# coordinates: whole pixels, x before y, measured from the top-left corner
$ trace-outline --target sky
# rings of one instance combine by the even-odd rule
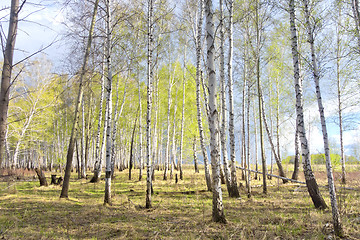
[[[63,11],[58,4],[48,1],[33,1],[29,0],[24,6],[20,13],[19,17],[18,34],[16,40],[16,49],[14,55],[14,62],[17,62],[34,53],[44,48],[47,48],[43,51],[47,56],[47,58],[52,60],[55,65],[60,64],[61,60],[64,56],[64,49],[59,40],[61,39],[61,33],[64,31],[65,27],[62,23],[64,22]],[[8,28],[8,21],[9,9],[0,10],[1,25],[3,34],[7,36]],[[5,0],[6,5],[2,0],[0,4],[0,9],[8,8],[10,4],[10,0]],[[36,2],[41,2],[41,6],[38,4],[33,4]]]
[[[66,47],[61,40],[62,34],[65,30],[64,19],[64,11],[59,4],[54,4],[54,1],[46,0],[28,0],[21,12],[20,16],[19,29],[16,44],[16,49],[14,58],[16,62],[36,52],[52,43],[52,45],[44,51],[48,59],[51,59],[54,67],[54,71],[61,69],[61,65],[67,51]],[[305,119],[318,122],[307,126],[307,133],[309,138],[309,128],[310,130],[310,141],[312,153],[318,153],[323,152],[323,140],[319,118],[317,103],[315,102],[306,108]],[[325,113],[327,118],[327,123],[330,142],[339,144],[339,127],[332,120],[337,118],[336,103],[336,99],[332,98],[324,98]],[[360,146],[360,124],[352,124],[352,129],[344,132],[344,142],[347,154],[352,154],[352,150],[353,146]],[[284,146],[283,151],[290,155],[294,153],[294,135],[293,128],[294,122],[291,121],[284,126],[283,135],[280,139]],[[0,21],[2,32],[7,34],[7,30],[9,9],[5,9],[10,6],[10,0],[0,2],[0,5]],[[353,114],[360,117],[360,111],[359,106],[345,111],[345,114]],[[34,2],[41,2],[41,6],[37,4]]]

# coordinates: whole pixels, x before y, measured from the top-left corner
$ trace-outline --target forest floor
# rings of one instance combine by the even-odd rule
[[[177,183],[173,180],[162,181],[162,172],[156,171],[156,179],[153,184],[152,209],[145,209],[145,174],[142,181],[138,181],[138,170],[133,171],[133,180],[128,180],[128,171],[116,172],[112,184],[112,205],[103,206],[104,190],[104,181],[94,184],[85,179],[77,179],[77,174],[73,173],[70,185],[69,199],[59,199],[61,187],[57,185],[50,185],[46,187],[40,187],[33,171],[17,171],[10,176],[4,171],[0,172],[0,239],[193,239],[332,239],[331,208],[321,211],[315,209],[304,185],[288,183],[284,184],[276,179],[268,180],[268,195],[262,193],[261,181],[253,180],[252,198],[247,197],[245,188],[241,187],[241,198],[237,199],[229,198],[224,184],[223,187],[223,201],[227,224],[215,223],[211,221],[212,207],[212,194],[206,190],[203,170],[196,174],[191,165],[185,169],[184,180]],[[346,186],[339,184],[339,169],[335,173],[337,191],[343,226],[346,233],[346,239],[360,239],[360,166],[350,166],[348,172]],[[323,186],[327,184],[324,166],[314,166],[319,185]],[[327,187],[321,187],[321,192],[330,207]],[[46,172],[47,179],[50,184],[50,175],[55,173]],[[238,170],[239,182],[245,185],[241,180],[241,174]],[[303,180],[302,171],[299,178]],[[288,167],[288,175],[292,174]]]

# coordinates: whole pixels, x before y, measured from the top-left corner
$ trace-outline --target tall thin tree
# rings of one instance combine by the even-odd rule
[[[74,153],[75,137],[77,134],[77,130],[79,118],[79,109],[81,106],[83,95],[83,79],[85,75],[92,42],[95,23],[98,8],[99,0],[94,1],[94,7],[88,37],[88,39],[85,52],[82,66],[79,79],[79,86],[78,93],[75,105],[75,108],[73,124],[69,142],[68,152],[67,153],[66,166],[65,171],[64,180],[61,193],[60,198],[68,198],[68,192],[70,180],[71,171],[73,154]]]
[[[5,144],[7,132],[7,121],[9,101],[10,90],[11,82],[11,78],[13,66],[13,58],[18,26],[18,15],[23,5],[27,1],[23,1],[22,5],[19,7],[19,0],[12,0],[10,10],[10,18],[8,32],[4,54],[1,83],[0,100],[0,166],[1,168],[4,157]]]
[[[112,48],[112,44],[111,40],[112,36],[111,10],[111,0],[106,0],[106,56],[107,76],[106,99],[106,106],[108,113],[106,121],[107,121],[106,138],[106,157],[105,180],[105,189],[104,204],[111,204],[111,179],[112,167],[111,160],[113,140],[111,136],[112,124],[112,76],[113,78],[112,71],[111,52]]]
[[[301,142],[301,148],[303,167],[305,179],[308,191],[311,198],[313,202],[315,207],[319,209],[324,209],[328,207],[322,197],[314,175],[311,167],[309,146],[307,141],[304,121],[303,106],[303,102],[302,85],[300,79],[299,55],[298,51],[297,38],[297,33],[295,21],[296,18],[295,13],[295,0],[289,0],[290,29],[291,35],[291,44],[293,61],[294,75],[294,80],[296,101],[297,127],[299,133],[299,137]]]
[[[230,185],[231,187],[231,191],[230,196],[233,197],[240,197],[240,196],[237,184],[237,177],[235,164],[236,162],[235,147],[234,112],[233,86],[234,85],[233,80],[232,64],[233,60],[233,10],[234,0],[228,0],[229,17],[228,30],[228,39],[229,43],[228,52],[228,63],[227,67],[228,67],[227,71],[228,75],[228,95],[229,101],[228,99],[229,113],[229,123],[230,157],[230,161],[231,181]]]
[[[308,0],[302,0],[305,14],[305,24],[307,29],[308,41],[310,45],[311,55],[311,65],[316,91],[318,106],[321,122],[325,155],[325,159],[327,171],[328,185],[331,203],[333,220],[334,230],[336,235],[340,237],[344,235],[339,212],[337,201],[333,175],[331,162],[327,128],[324,110],[321,93],[320,84],[320,75],[315,50],[315,42],[313,33],[314,29],[310,23],[310,18],[311,16],[308,5]]]
[[[213,15],[213,7],[212,0],[206,0],[205,8],[206,20],[206,32],[207,54],[207,72],[208,76],[209,98],[209,120],[210,142],[211,164],[212,168],[213,180],[213,197],[212,220],[215,222],[227,223],[226,222],[222,200],[222,194],[220,178],[220,161],[219,146],[218,111],[216,105],[216,76],[214,60],[215,56],[215,37]]]
[[[147,101],[146,132],[146,150],[147,172],[146,204],[146,208],[151,208],[152,206],[151,200],[152,188],[152,177],[151,154],[151,126],[152,92],[153,66],[152,62],[153,44],[153,0],[148,0],[147,19],[148,30],[147,33]]]
[[[220,33],[220,88],[221,94],[220,98],[221,114],[221,120],[220,135],[222,156],[225,181],[226,183],[229,196],[231,196],[231,178],[229,166],[228,162],[227,141],[226,134],[227,136],[226,129],[226,125],[227,121],[226,114],[226,100],[225,77],[225,58],[224,45],[225,43],[224,24],[223,1],[221,0],[219,1],[220,11],[219,27]]]
[[[197,27],[196,44],[196,95],[197,115],[197,119],[199,132],[200,142],[203,158],[204,163],[205,177],[208,191],[212,191],[212,183],[208,163],[208,159],[207,152],[205,144],[203,126],[202,120],[201,99],[201,87],[200,87],[202,75],[201,66],[201,60],[202,50],[201,46],[202,32],[203,19],[204,9],[204,0],[199,0],[199,15]]]

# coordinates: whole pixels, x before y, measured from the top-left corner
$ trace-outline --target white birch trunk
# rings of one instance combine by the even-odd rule
[[[262,115],[264,122],[265,127],[271,147],[272,152],[278,167],[279,173],[280,176],[286,178],[281,162],[281,160],[277,154],[275,146],[273,142],[271,133],[267,123],[266,115],[264,111],[264,100],[262,94],[260,90],[261,99]],[[284,184],[288,182],[286,179],[282,179]]]
[[[263,133],[262,112],[265,109],[262,109],[261,100],[261,94],[260,73],[260,37],[259,20],[259,16],[258,16],[260,5],[258,0],[256,0],[256,9],[255,11],[256,17],[255,21],[256,23],[256,73],[257,85],[258,95],[259,127],[260,140],[261,156],[262,161],[263,177],[263,193],[266,194],[267,192],[267,186],[266,179],[267,167],[265,155],[264,144]]]
[[[83,97],[82,108],[82,121],[81,138],[81,166],[80,171],[81,169],[81,178],[86,178],[86,174],[85,157],[85,150],[86,152],[85,145],[85,110],[85,102]]]
[[[181,129],[180,136],[180,154],[179,158],[178,163],[180,174],[180,180],[183,180],[183,171],[182,167],[183,155],[183,144],[184,130],[185,112],[185,101],[186,93],[185,95],[186,87],[185,89],[186,83],[186,47],[185,45],[184,53],[184,57],[183,76],[183,84],[182,109]]]
[[[112,141],[111,156],[112,176],[114,172],[114,168],[116,153],[115,145],[117,136],[117,123],[122,113],[126,99],[127,87],[127,79],[126,77],[123,96],[120,108],[119,110],[119,95],[118,97],[119,90],[117,86],[117,92],[115,108],[112,121],[112,133],[111,135]]]
[[[169,168],[170,158],[170,119],[171,101],[171,92],[173,84],[172,81],[172,77],[170,71],[169,71],[168,90],[168,100],[167,119],[167,129],[165,153],[165,164],[163,180],[167,180],[167,173]]]
[[[295,21],[295,4],[294,0],[290,0],[289,3],[290,23],[291,39],[291,44],[293,60],[294,74],[294,79],[296,102],[297,127],[301,144],[302,159],[303,165],[303,169],[307,187],[310,196],[313,202],[315,207],[319,209],[325,209],[327,206],[321,195],[314,175],[312,171],[310,159],[310,153],[306,136],[303,111],[303,106],[302,85],[300,79],[299,55],[298,51],[297,40],[297,35]]]
[[[153,91],[155,95],[154,98],[153,102],[154,102],[153,106],[154,106],[153,110],[154,114],[153,128],[152,133],[153,131],[152,144],[152,157],[153,161],[152,166],[152,181],[155,181],[155,170],[158,164],[158,160],[157,155],[158,151],[158,130],[157,132],[158,126],[158,117],[160,101],[159,98],[159,88],[158,90],[159,82],[159,77],[157,76],[153,79],[154,81],[154,87]],[[156,69],[156,73],[158,72]]]
[[[106,158],[105,181],[105,191],[104,204],[111,204],[111,174],[112,166],[111,164],[112,146],[111,130],[112,124],[112,83],[112,75],[111,52],[111,31],[112,33],[111,24],[111,7],[110,9],[111,0],[106,0],[106,33],[107,37],[106,42],[107,40],[106,53],[107,76],[106,99],[106,107],[108,110],[108,115],[106,121],[107,121],[106,136]]]
[[[229,107],[229,126],[230,148],[230,159],[231,181],[231,190],[232,188],[231,195],[233,197],[240,197],[239,191],[237,185],[236,163],[235,147],[234,114],[234,110],[233,87],[233,75],[232,71],[233,51],[233,7],[234,3],[233,0],[228,0],[229,15],[228,34],[229,41],[228,64],[228,93],[229,99],[228,103]]]
[[[205,177],[208,191],[212,191],[212,184],[208,163],[208,159],[207,152],[205,144],[203,127],[202,120],[202,116],[201,105],[200,101],[201,97],[200,95],[201,87],[200,87],[202,75],[201,70],[201,56],[202,52],[201,47],[202,29],[203,19],[203,10],[204,0],[200,0],[199,3],[199,19],[197,28],[196,45],[197,52],[196,55],[196,97],[197,113],[197,117],[199,132],[200,142],[204,163]]]
[[[103,114],[103,104],[105,92],[105,76],[104,78],[105,70],[105,48],[104,46],[103,62],[102,62],[101,83],[101,89],[100,102],[98,118],[98,123],[96,135],[95,152],[95,153],[94,176],[92,178],[90,182],[98,182],[100,179],[102,168],[102,155],[100,151],[100,138],[102,122]],[[105,42],[104,45],[105,47]]]
[[[197,154],[197,150],[196,141],[197,141],[196,137],[194,137],[193,144],[193,153],[194,165],[195,173],[199,173],[198,162]]]
[[[248,169],[248,174],[247,172],[248,181],[247,179],[248,185],[248,191],[247,195],[249,199],[251,196],[251,175],[250,168],[251,164],[250,159],[250,117],[251,96],[251,84],[248,84],[247,89],[247,112],[246,116],[247,134],[247,151]],[[254,120],[254,124],[255,132],[256,133],[256,120]],[[255,143],[256,141],[256,134],[255,135]],[[254,155],[257,157],[257,154]]]
[[[16,146],[14,150],[13,159],[12,168],[17,168],[19,165],[17,163],[19,151],[20,147],[22,143],[22,141],[28,128],[29,127],[33,117],[35,113],[35,109],[38,101],[38,99],[37,99],[34,105],[31,109],[30,113],[23,127],[22,128],[21,133],[17,142]]]
[[[140,77],[138,80],[138,88],[139,106],[139,181],[143,180],[142,179],[144,163],[143,165],[142,145],[142,104],[141,99],[142,101],[141,94],[141,88]]]
[[[223,20],[224,16],[223,11],[223,1],[221,0],[219,1],[220,9],[220,27],[219,25],[220,31],[220,79],[221,95],[220,99],[221,113],[222,118],[221,119],[220,137],[221,143],[222,156],[225,179],[229,196],[231,196],[231,179],[230,170],[228,164],[228,160],[226,132],[226,103],[225,80],[225,61],[224,44],[225,38],[224,33]]]
[[[177,103],[177,90],[176,92],[176,96],[174,108],[173,121],[172,138],[172,145],[171,156],[171,160],[170,165],[171,163],[170,174],[170,179],[173,179],[173,172],[175,164],[176,152],[176,139],[175,141],[176,133],[176,121]]]
[[[257,180],[258,178],[258,141],[257,126],[255,107],[255,101],[253,105],[253,115],[255,120],[254,123],[254,131],[255,147],[254,145],[255,149],[255,170],[256,170],[254,179]]]
[[[345,161],[344,145],[343,138],[343,132],[342,103],[342,99],[341,72],[340,68],[341,54],[341,34],[339,28],[342,27],[341,22],[342,17],[341,6],[340,6],[338,11],[339,11],[337,27],[337,37],[336,58],[336,63],[337,85],[338,107],[339,124],[340,142],[341,159],[342,171],[342,176],[341,180],[343,184],[346,184],[346,180]]]
[[[308,41],[310,45],[311,53],[311,58],[313,75],[315,83],[316,92],[319,112],[321,121],[323,138],[325,154],[328,182],[332,211],[334,230],[336,235],[340,237],[344,235],[337,203],[336,194],[334,183],[333,175],[330,156],[330,151],[328,141],[328,136],[326,122],[322,100],[320,86],[320,78],[316,56],[315,51],[315,43],[313,33],[313,28],[310,24],[310,13],[308,7],[308,0],[303,0],[304,9],[305,15],[305,23],[307,30],[308,37]]]
[[[151,202],[152,186],[152,178],[151,180],[152,175],[151,158],[151,125],[152,91],[152,82],[153,72],[152,55],[153,51],[152,47],[153,39],[153,0],[148,0],[148,8],[147,25],[148,23],[147,42],[148,40],[147,47],[147,116],[146,123],[147,121],[146,132],[146,149],[147,171],[147,179],[146,202],[146,208],[151,208],[152,206]]]
[[[209,112],[210,110],[209,120],[210,142],[211,162],[213,178],[213,197],[212,220],[215,222],[219,222],[226,223],[226,221],[222,201],[222,192],[220,180],[220,165],[219,142],[218,115],[218,111],[216,105],[216,75],[214,62],[215,52],[215,35],[214,30],[213,11],[213,7],[212,0],[206,0],[205,10],[206,16],[206,31],[207,53],[207,71],[208,75],[209,95]]]
[[[292,179],[295,180],[299,179],[298,178],[299,167],[300,157],[299,137],[299,133],[298,128],[296,127],[295,132],[295,151],[294,166],[294,170],[292,175]],[[299,120],[297,116],[296,119],[296,126],[297,126]]]

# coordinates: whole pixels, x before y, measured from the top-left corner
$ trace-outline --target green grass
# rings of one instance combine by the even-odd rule
[[[103,206],[104,188],[104,181],[94,184],[83,179],[78,181],[74,172],[70,186],[69,199],[59,199],[61,186],[39,187],[38,181],[0,182],[0,238],[9,239],[322,239],[330,232],[324,227],[327,223],[331,223],[331,213],[329,209],[322,211],[315,210],[304,186],[299,188],[299,184],[283,184],[275,179],[268,182],[269,187],[267,196],[262,194],[261,180],[253,180],[252,198],[248,199],[243,188],[241,192],[242,199],[233,199],[228,197],[225,184],[223,187],[223,203],[228,224],[219,224],[211,221],[212,205],[212,194],[206,191],[204,176],[202,171],[197,175],[189,165],[185,172],[185,179],[176,184],[174,180],[162,181],[162,172],[156,172],[156,179],[153,184],[154,190],[152,197],[153,208],[145,210],[145,191],[146,185],[145,178],[141,182],[137,181],[138,171],[133,172],[133,180],[128,180],[128,171],[116,172],[116,176],[112,183],[112,206]],[[356,190],[338,190],[339,201],[344,228],[349,239],[360,239],[360,212],[359,176],[349,180],[347,186]],[[317,173],[319,185],[326,185],[326,180],[321,172]],[[330,206],[327,189],[321,188],[322,194]],[[51,172],[47,174],[49,180]]]

